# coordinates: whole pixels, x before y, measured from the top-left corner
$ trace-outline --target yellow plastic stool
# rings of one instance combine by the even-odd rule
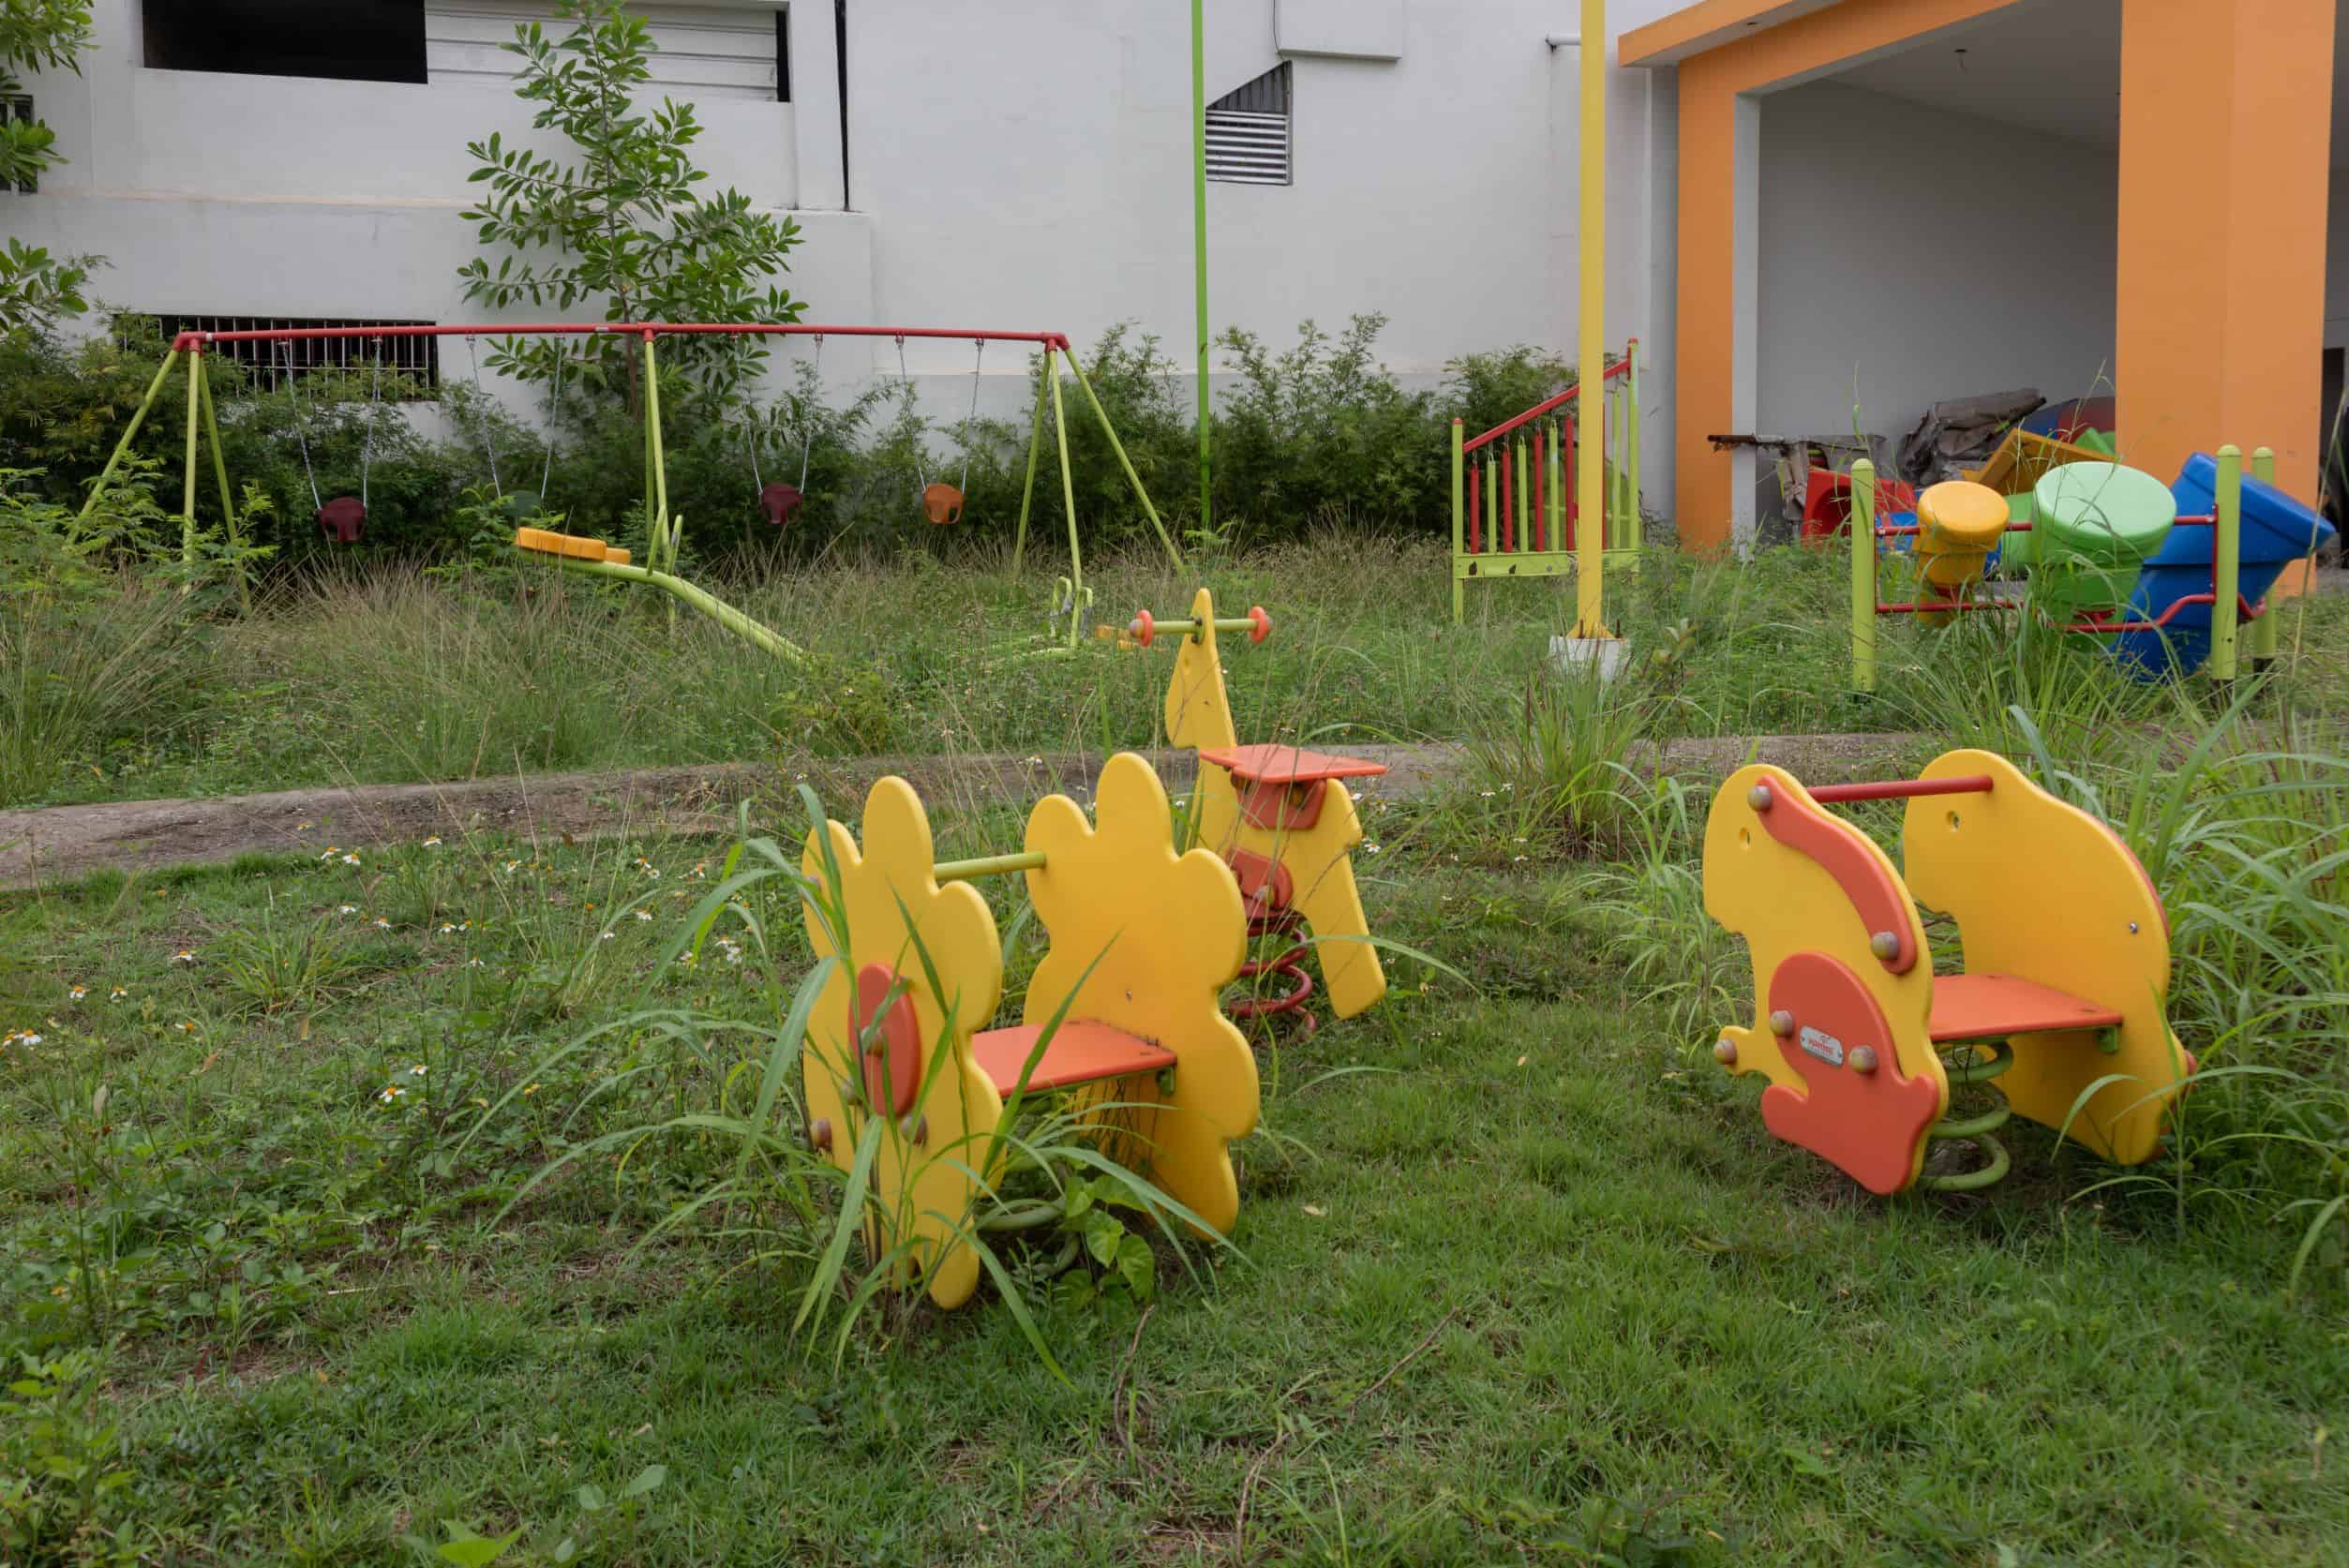
[[[2006,498],[1987,485],[1961,480],[1940,483],[1924,490],[1918,500],[1915,555],[1926,598],[1955,601],[1968,596],[1983,575],[1989,555],[2009,524],[2010,511]],[[1948,620],[1948,612],[1924,612],[1920,617],[1929,625]]]

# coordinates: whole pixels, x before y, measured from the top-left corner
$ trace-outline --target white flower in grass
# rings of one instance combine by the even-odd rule
[[[112,988],[108,998],[110,1002],[126,999],[129,993],[127,987],[118,985]]]
[[[331,860],[341,852],[339,846],[329,844],[317,858],[322,861]]]
[[[191,1021],[182,1021],[172,1024],[174,1029],[185,1034],[192,1034],[198,1026]]]
[[[347,916],[358,913],[359,909],[357,905],[349,903],[344,903],[337,906],[337,913]]]
[[[479,958],[474,958],[468,962],[467,967],[471,969],[485,969],[486,965],[485,961]]]
[[[645,908],[638,908],[634,911],[633,918],[638,921],[651,921],[653,918],[651,912]]]
[[[68,998],[70,1002],[77,1003],[85,998],[88,993],[88,989],[86,985],[77,983],[68,988]]]
[[[392,1084],[382,1089],[375,1098],[382,1104],[390,1105],[404,1098],[406,1091],[402,1086]]]
[[[387,931],[391,929],[391,925],[387,918],[379,917],[372,919],[370,923],[376,929]]]
[[[598,940],[606,942],[614,939],[616,933],[606,929],[599,934]]]
[[[426,837],[422,843],[422,846],[427,848],[440,847],[443,842],[438,835]]]
[[[510,859],[504,862],[503,868],[504,872],[510,874],[520,868],[523,862],[518,859]]]
[[[357,867],[362,863],[358,855],[346,853],[340,857],[341,861],[345,866]]]
[[[172,962],[178,964],[193,964],[196,961],[196,956],[191,949],[180,949],[173,954]]]
[[[28,1030],[13,1030],[4,1037],[0,1037],[0,1049],[11,1045],[21,1045],[28,1048],[37,1046],[42,1043],[44,1037],[37,1033]]]
[[[697,961],[696,953],[692,949],[688,949],[680,953],[675,962],[681,966],[693,967]]]
[[[444,922],[438,928],[440,935],[454,934],[458,928],[453,923]]]
[[[1366,842],[1363,847],[1366,854],[1370,855],[1378,855],[1381,851],[1381,846],[1373,842]]]
[[[428,1068],[426,1065],[419,1063],[411,1066],[409,1071],[410,1077],[422,1078],[427,1075]]]

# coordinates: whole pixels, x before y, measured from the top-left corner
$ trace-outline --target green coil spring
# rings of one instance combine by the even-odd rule
[[[1974,1170],[1947,1174],[1923,1174],[1918,1178],[1918,1187],[1941,1191],[1975,1191],[1994,1185],[2008,1175],[2012,1157],[1995,1133],[2010,1120],[2012,1112],[2004,1096],[1992,1083],[2011,1068],[2014,1059],[2011,1043],[2002,1039],[1987,1044],[1972,1042],[1954,1045],[1943,1053],[1944,1071],[1952,1087],[1981,1087],[1996,1103],[1982,1113],[1961,1120],[1945,1117],[1928,1129],[1928,1140],[1972,1142],[1985,1161]]]

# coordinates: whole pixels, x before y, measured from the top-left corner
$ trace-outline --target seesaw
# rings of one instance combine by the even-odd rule
[[[805,650],[709,592],[667,572],[634,565],[629,549],[610,545],[599,539],[526,527],[517,529],[513,543],[517,550],[545,557],[564,568],[592,575],[657,587],[774,656],[797,666],[805,663]]]

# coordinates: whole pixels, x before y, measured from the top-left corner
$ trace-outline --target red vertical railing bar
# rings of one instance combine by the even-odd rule
[[[1563,533],[1559,547],[1570,550],[1576,547],[1578,515],[1578,479],[1575,466],[1580,459],[1576,439],[1576,422],[1570,419],[1563,422],[1561,429],[1563,484],[1565,489],[1562,498]]]
[[[1470,555],[1481,554],[1483,510],[1481,500],[1481,480],[1484,464],[1481,459],[1469,465],[1466,477],[1467,488],[1467,548]]]
[[[1499,544],[1501,554],[1512,553],[1514,549],[1514,529],[1516,503],[1514,492],[1511,444],[1504,442],[1502,447],[1500,468],[1502,530]]]

